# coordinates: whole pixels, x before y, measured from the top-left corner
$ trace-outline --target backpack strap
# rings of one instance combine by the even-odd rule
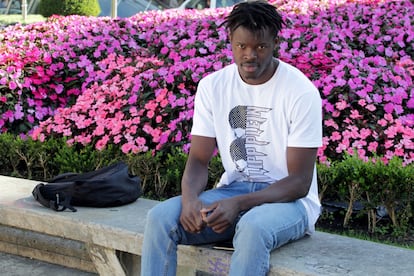
[[[75,173],[69,172],[70,173],[66,173],[60,174],[53,178],[48,181],[50,183],[61,182],[61,180],[64,180],[70,177],[74,177],[80,175],[79,173]]]
[[[59,192],[55,194],[55,196],[54,200],[49,200],[43,197],[43,196],[40,190],[44,185],[43,183],[40,183],[33,189],[32,194],[35,199],[44,206],[48,208],[52,209],[56,211],[63,211],[67,209],[69,209],[73,212],[74,212],[78,211],[70,204],[71,196],[69,196],[65,193],[64,200],[62,201],[60,200],[61,196],[62,198],[63,192]]]

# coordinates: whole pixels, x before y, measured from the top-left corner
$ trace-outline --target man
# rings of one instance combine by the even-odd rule
[[[229,275],[237,276],[244,275],[252,276],[265,275],[269,269],[270,251],[313,232],[320,209],[317,187],[315,166],[317,151],[322,142],[322,117],[321,100],[317,89],[300,71],[272,56],[278,42],[278,34],[284,22],[274,7],[266,2],[255,1],[237,4],[224,22],[228,31],[233,54],[234,63],[206,77],[200,81],[196,94],[192,133],[191,148],[182,180],[182,195],[162,202],[149,212],[144,238],[142,262],[142,275],[176,275],[177,244],[194,244],[211,243],[232,239],[234,248]],[[208,165],[217,145],[225,171],[217,188],[204,192],[208,177]]]

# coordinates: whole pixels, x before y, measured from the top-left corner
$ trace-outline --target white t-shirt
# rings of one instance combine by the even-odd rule
[[[294,67],[279,60],[279,66],[272,78],[264,84],[256,85],[249,85],[242,80],[238,72],[237,65],[231,64],[222,69],[207,76],[199,82],[195,100],[193,123],[191,134],[196,135],[216,138],[217,144],[225,171],[220,180],[218,186],[230,184],[235,181],[265,182],[271,183],[288,176],[286,156],[287,147],[320,147],[322,143],[322,113],[321,100],[318,90],[304,74]],[[314,231],[314,225],[320,213],[316,171],[315,166],[311,187],[307,196],[301,199],[308,213],[310,233]]]

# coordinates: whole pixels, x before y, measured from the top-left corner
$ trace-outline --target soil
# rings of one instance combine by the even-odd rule
[[[410,227],[406,233],[400,233],[396,231],[393,232],[391,220],[387,217],[382,217],[377,219],[377,224],[373,233],[369,232],[368,227],[368,219],[366,215],[358,215],[358,213],[354,213],[347,226],[343,226],[345,211],[340,209],[335,210],[328,208],[324,208],[321,216],[316,225],[317,230],[326,232],[339,234],[388,244],[414,249],[414,227]]]

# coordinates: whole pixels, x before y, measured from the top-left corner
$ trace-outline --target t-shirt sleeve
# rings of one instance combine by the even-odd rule
[[[297,98],[292,110],[290,117],[290,122],[288,140],[288,147],[318,147],[322,146],[322,102],[318,91],[315,88],[315,91],[310,91],[301,95],[301,97]]]
[[[207,88],[208,84],[206,80],[201,80],[196,91],[194,108],[193,123],[191,134],[194,135],[209,137],[216,137],[214,125],[214,120],[212,108],[211,104],[212,96]]]

